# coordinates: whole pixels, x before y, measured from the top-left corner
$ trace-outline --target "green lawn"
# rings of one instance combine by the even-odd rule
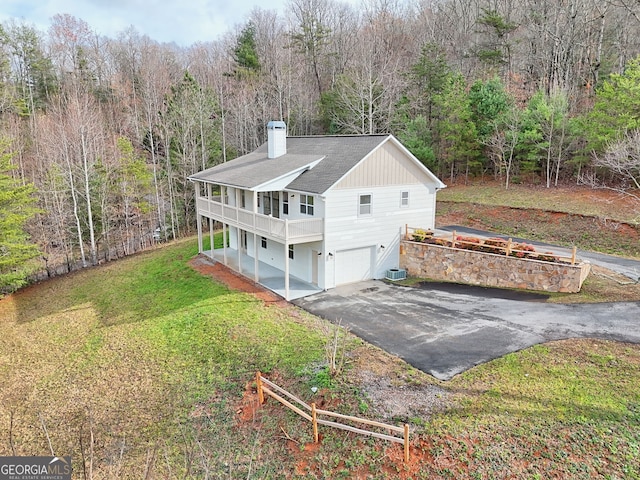
[[[193,238],[170,246],[60,278],[26,289],[0,302],[1,333],[3,342],[0,383],[1,400],[0,411],[6,437],[12,419],[11,441],[0,443],[0,455],[19,454],[49,453],[45,428],[57,454],[71,454],[77,470],[82,456],[99,477],[131,476],[139,479],[151,463],[160,477],[217,471],[235,455],[246,455],[233,432],[234,405],[257,370],[294,377],[323,357],[324,339],[310,318],[287,316],[282,309],[265,306],[252,295],[235,292],[193,271],[186,263],[196,252]],[[193,412],[207,412],[205,426]],[[199,449],[206,441],[210,447],[203,458]],[[210,429],[201,439],[198,429]]]
[[[0,301],[0,331],[3,341],[0,357],[0,416],[3,434],[0,455],[44,455],[50,452],[72,456],[76,478],[431,478],[581,478],[640,479],[640,346],[590,340],[553,343],[531,348],[479,366],[445,384],[354,338],[348,343],[348,363],[343,373],[330,382],[323,367],[329,324],[293,307],[266,306],[251,295],[234,292],[189,268],[188,261],[196,252],[195,239],[188,239],[150,252],[35,285]],[[271,400],[254,412],[252,382],[256,369],[265,372],[267,376],[307,401],[322,401],[324,408],[398,424],[409,422],[412,430],[411,461],[404,466],[400,446],[322,427],[320,446],[313,447],[310,425]],[[369,384],[390,383],[398,403],[413,389],[445,388],[447,410],[385,416],[360,383],[358,373],[363,370],[374,372]],[[310,386],[321,386],[315,397]]]

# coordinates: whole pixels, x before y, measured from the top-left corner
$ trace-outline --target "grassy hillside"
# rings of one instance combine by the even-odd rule
[[[458,224],[502,233],[519,237],[600,252],[640,258],[640,203],[611,191],[572,187],[550,188],[517,185],[507,190],[494,182],[469,185],[456,185],[438,192],[437,219],[438,225]]]
[[[147,253],[43,283],[0,300],[0,395],[1,455],[63,454],[72,456],[76,478],[231,478],[235,479],[290,478],[497,478],[640,478],[640,346],[601,341],[567,341],[538,346],[480,366],[444,384],[394,358],[351,337],[348,341],[348,362],[343,373],[331,381],[325,367],[325,349],[331,330],[328,324],[293,307],[267,305],[248,294],[234,292],[189,268],[188,262],[196,252],[195,239],[189,239]],[[256,409],[252,380],[257,369],[302,398],[343,414],[359,415],[400,425],[408,421],[412,431],[410,463],[402,464],[402,449],[397,445],[322,427],[320,445],[313,445],[311,426],[272,401]]]
[[[128,476],[142,479],[147,468],[153,467],[159,478],[201,473],[247,455],[234,435],[234,404],[257,369],[289,376],[299,375],[308,366],[322,358],[324,341],[313,321],[290,316],[280,309],[267,307],[251,295],[234,292],[196,273],[186,263],[196,252],[193,239],[168,247],[36,285],[0,301],[0,334],[3,340],[0,368],[0,414],[5,441],[0,443],[0,455],[49,453],[49,439],[56,454],[71,454],[77,470],[84,458],[86,472],[93,470],[95,478]],[[194,421],[195,412],[206,412],[207,422]],[[209,447],[205,455],[201,450],[204,441]]]
[[[528,209],[530,208],[588,216],[637,224],[640,223],[640,204],[629,196],[624,196],[617,192],[610,190],[573,186],[564,186],[548,188],[542,186],[522,185],[512,184],[509,189],[505,189],[503,185],[493,181],[456,184],[438,192],[438,200],[446,202],[457,202]]]

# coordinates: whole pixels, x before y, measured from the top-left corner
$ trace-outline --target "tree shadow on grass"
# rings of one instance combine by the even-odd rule
[[[192,245],[183,242],[92,268],[76,272],[27,287],[0,301],[0,317],[21,323],[30,322],[52,315],[75,309],[80,305],[92,307],[102,325],[138,322],[152,318],[167,315],[207,300],[216,308],[223,304],[235,304],[258,303],[256,299],[247,294],[233,292],[224,285],[198,273],[188,266],[188,261],[196,253]]]

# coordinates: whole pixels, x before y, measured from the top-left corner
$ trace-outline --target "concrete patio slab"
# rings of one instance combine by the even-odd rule
[[[285,289],[285,275],[283,271],[265,263],[260,261],[258,265],[258,280],[256,282],[281,296],[282,298],[286,298]],[[255,259],[245,254],[241,254],[240,258],[242,262],[238,263],[238,251],[234,249],[226,248],[226,266],[236,272],[240,272],[244,275],[253,280],[255,276]],[[289,301],[318,293],[322,291],[318,286],[311,284],[291,275],[289,281]],[[223,249],[217,249],[213,251],[209,250],[202,253],[216,261],[225,264],[225,257]]]

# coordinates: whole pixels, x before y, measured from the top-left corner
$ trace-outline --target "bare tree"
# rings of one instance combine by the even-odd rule
[[[637,210],[640,214],[640,130],[634,130],[625,134],[620,140],[610,143],[604,155],[594,157],[593,166],[604,170],[612,175],[612,181],[608,182],[598,179],[594,173],[583,175],[582,182],[596,188],[606,188],[620,193],[632,198],[638,206]]]
[[[509,189],[511,177],[513,171],[515,159],[515,151],[518,141],[520,126],[520,119],[521,113],[517,107],[512,107],[507,115],[505,120],[502,125],[496,125],[494,133],[483,142],[487,147],[494,164],[494,170],[498,176],[504,175],[505,189]]]

